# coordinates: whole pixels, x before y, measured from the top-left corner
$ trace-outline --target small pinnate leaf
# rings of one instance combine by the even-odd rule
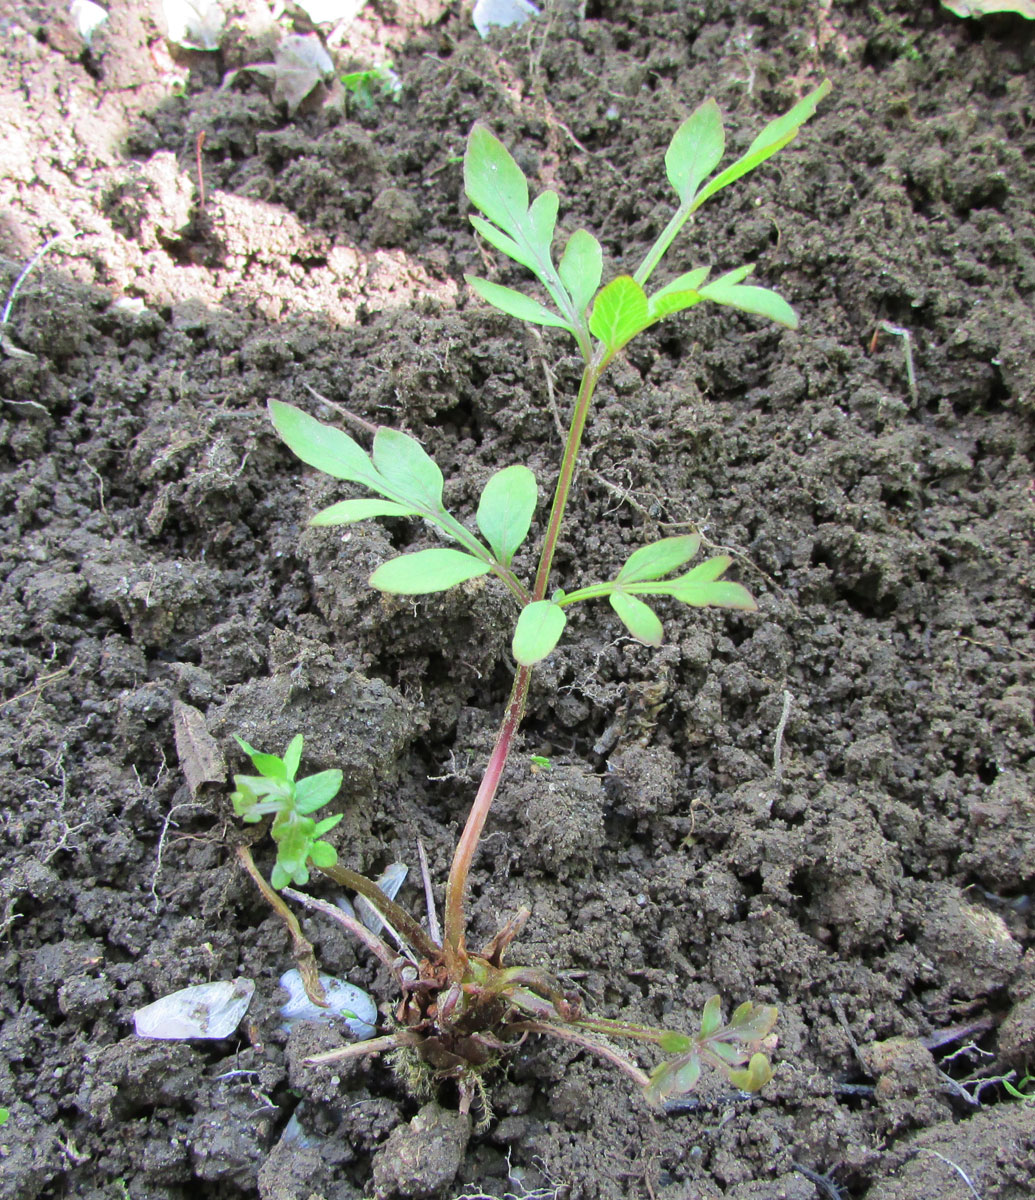
[[[692,607],[719,607],[748,612],[757,611],[757,605],[745,587],[738,583],[726,581],[704,584],[689,584],[679,585],[677,580],[668,594]]]
[[[721,116],[717,105],[713,99],[708,99],[677,129],[665,157],[667,175],[680,200],[681,205],[689,205],[693,200],[702,182],[720,162],[724,151],[725,139]]]
[[[564,610],[552,601],[543,600],[530,603],[522,609],[514,633],[512,649],[516,661],[523,666],[531,666],[545,658],[554,649],[564,630],[567,620]]]
[[[704,298],[698,290],[709,274],[710,267],[701,267],[682,275],[649,297],[648,304],[649,314],[652,321],[699,304]]]
[[[533,324],[570,329],[568,322],[541,303],[519,291],[473,276],[465,276],[466,281],[479,296],[488,303],[510,315]]]
[[[662,1052],[673,1055],[685,1053],[693,1049],[694,1043],[693,1039],[687,1035],[672,1031],[665,1031],[658,1040],[658,1045]]]
[[[558,214],[559,202],[557,194],[549,189],[539,194],[528,210],[528,230],[530,239],[545,258],[550,259],[553,238]]]
[[[585,311],[599,287],[602,273],[602,252],[600,244],[595,237],[584,230],[576,230],[569,238],[558,266],[558,272],[562,281],[572,298],[576,311],[581,314]]]
[[[508,565],[527,536],[538,499],[538,489],[534,474],[524,465],[513,465],[497,472],[490,478],[482,492],[476,516],[477,524],[499,562]]]
[[[308,814],[328,803],[339,793],[344,776],[340,770],[335,769],[322,772],[299,781],[295,786],[296,808],[301,814]]]
[[[771,1080],[773,1074],[771,1066],[765,1054],[758,1052],[752,1056],[746,1068],[729,1070],[727,1075],[731,1083],[740,1090],[748,1092],[756,1092]]]
[[[797,315],[791,306],[777,293],[769,289],[754,285],[724,284],[719,280],[700,289],[700,295],[705,299],[755,315],[763,316],[791,329],[796,329],[799,323]]]
[[[391,501],[374,498],[362,498],[338,502],[316,513],[308,522],[313,526],[333,526],[352,523],[376,517],[402,517],[419,515],[421,510]]]
[[[381,481],[368,455],[351,437],[339,430],[324,424],[292,405],[274,400],[269,403],[270,416],[277,432],[292,451],[305,463],[336,478],[364,484],[377,490]]]
[[[527,246],[519,242],[477,215],[471,215],[469,219],[476,230],[495,248],[536,274],[540,272],[540,264],[536,254]]]
[[[802,125],[814,114],[819,103],[829,92],[832,86],[829,80],[824,80],[822,84],[796,104],[791,110],[768,124],[752,142],[747,152],[703,187],[695,198],[694,205],[695,209],[717,192],[748,173],[781,149],[793,139]]]
[[[663,627],[660,620],[649,606],[641,600],[624,592],[616,590],[609,595],[609,602],[632,636],[645,644],[656,647],[661,646],[663,639]]]
[[[690,1053],[679,1058],[660,1064],[652,1073],[644,1094],[647,1101],[655,1107],[663,1109],[666,1099],[685,1094],[695,1087],[701,1072],[701,1061],[697,1053]]]
[[[729,1025],[730,1035],[744,1042],[759,1041],[768,1035],[776,1023],[778,1016],[778,1010],[775,1006],[754,1004],[750,1001],[746,1001],[737,1008],[730,1019]]]
[[[372,587],[394,594],[416,595],[442,591],[475,577],[489,573],[490,565],[465,552],[447,548],[433,548],[399,556],[388,561],[374,571],[369,580]]]
[[[700,1039],[707,1039],[722,1026],[721,998],[717,995],[709,998],[704,1007],[702,1014],[700,1028]]]
[[[288,769],[284,760],[278,756],[264,753],[255,749],[235,734],[235,739],[249,757],[260,774],[268,779],[284,782],[289,781]]]
[[[309,857],[316,866],[322,868],[333,867],[337,862],[338,857],[335,848],[326,842],[316,841],[310,846]]]
[[[631,276],[623,275],[613,280],[597,295],[590,318],[589,326],[591,333],[601,341],[609,351],[616,352],[650,323],[647,298],[643,288]]]
[[[304,739],[302,734],[297,734],[292,739],[285,751],[283,759],[287,780],[294,781],[300,764]]]
[[[697,535],[681,535],[674,537],[666,538],[636,550],[627,560],[619,572],[615,582],[627,584],[659,579],[675,570],[695,556],[701,546],[701,538]]]
[[[465,190],[470,201],[500,228],[517,238],[525,221],[529,204],[528,185],[523,173],[505,147],[484,125],[476,124],[470,133],[464,159]]]
[[[443,483],[441,470],[416,439],[398,430],[380,427],[375,435],[372,453],[373,462],[388,488],[406,502],[412,503],[429,512],[441,512]]]
[[[340,813],[324,819],[316,823],[313,833],[315,837],[321,837],[339,824],[343,820],[344,814]]]

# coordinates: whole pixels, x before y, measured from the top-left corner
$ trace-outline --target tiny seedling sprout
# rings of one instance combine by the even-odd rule
[[[726,139],[718,106],[706,99],[676,131],[664,158],[676,202],[672,217],[632,273],[619,272],[605,284],[602,246],[590,232],[577,228],[554,260],[558,195],[547,189],[531,200],[528,182],[512,155],[484,124],[474,125],[464,157],[464,180],[474,229],[489,245],[530,272],[542,287],[542,298],[474,275],[467,282],[484,302],[519,320],[564,331],[572,338],[584,364],[547,517],[539,539],[534,575],[515,565],[533,527],[539,503],[539,480],[522,464],[503,466],[487,480],[470,523],[445,508],[443,472],[416,439],[397,429],[377,427],[369,451],[346,433],[281,400],[269,403],[277,434],[304,463],[360,490],[315,514],[310,523],[322,528],[386,517],[419,519],[449,542],[390,557],[371,574],[370,585],[388,595],[416,596],[443,591],[478,577],[494,578],[513,606],[514,681],[496,740],[455,851],[446,883],[444,921],[439,925],[430,878],[424,873],[429,916],[426,928],[367,878],[337,864],[334,849],[320,839],[340,818],[315,821],[308,815],[335,797],[342,777],[329,771],[295,782],[303,739],[294,739],[281,759],[241,743],[261,776],[236,778],[235,809],[248,822],[272,814],[277,853],[270,890],[244,847],[238,851],[242,863],[290,928],[304,981],[320,1003],[311,949],[277,891],[341,923],[389,968],[402,992],[391,1031],[373,1041],[320,1055],[319,1062],[388,1050],[407,1052],[429,1080],[456,1079],[464,1111],[484,1092],[480,1074],[527,1033],[547,1034],[591,1051],[626,1073],[658,1108],[694,1088],[705,1064],[721,1070],[738,1090],[757,1091],[772,1077],[764,1046],[777,1017],[774,1006],[745,1001],[724,1021],[719,996],[707,1001],[694,1034],[594,1016],[545,971],[503,963],[530,912],[521,908],[478,952],[469,948],[466,894],[470,869],[523,717],[534,667],[556,650],[573,606],[605,599],[630,635],[647,646],[660,646],[672,604],[752,612],[756,603],[742,584],[725,578],[732,559],[721,554],[690,566],[703,544],[697,533],[661,538],[635,549],[611,577],[558,586],[553,579],[554,559],[597,384],[615,357],[644,330],[702,303],[730,307],[794,329],[799,319],[785,298],[750,281],[754,264],[735,265],[714,276],[710,265],[683,267],[658,288],[651,279],[691,217],[712,197],[756,168],[791,141],[831,87],[826,81],[759,133],[744,153],[720,170]],[[401,955],[361,922],[328,903],[284,885],[307,883],[310,866],[368,901],[396,937]],[[649,1074],[613,1046],[616,1038],[651,1043],[665,1057]],[[547,757],[531,756],[533,771],[549,770]]]

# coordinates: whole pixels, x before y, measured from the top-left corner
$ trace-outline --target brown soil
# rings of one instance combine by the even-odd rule
[[[110,0],[111,21],[85,53],[62,3],[0,4],[0,298],[47,238],[66,235],[27,279],[12,308],[0,363],[0,722],[4,788],[0,944],[0,1198],[349,1198],[470,1194],[674,1200],[1028,1196],[1035,1171],[1035,1114],[990,1085],[971,1104],[959,1080],[1035,1066],[1035,760],[1032,416],[1035,411],[1035,25],[1011,18],[964,24],[931,3],[635,2],[548,3],[547,17],[483,44],[457,6],[426,0],[372,1],[336,52],[343,68],[389,52],[405,84],[399,101],[355,112],[333,90],[292,119],[248,72],[220,90],[225,71],[268,58],[273,37],[262,3],[235,3],[222,53],[171,53],[146,5]],[[199,709],[235,769],[234,731],[271,750],[304,731],[307,769],[343,768],[345,819],[333,835],[345,863],[374,874],[424,841],[440,882],[507,692],[508,607],[491,586],[413,604],[387,603],[364,586],[371,567],[422,532],[406,524],[307,531],[306,516],[339,493],[300,467],[271,435],[263,405],[271,395],[323,410],[305,388],[421,438],[446,471],[450,506],[467,515],[492,469],[526,461],[548,487],[560,449],[546,381],[564,417],[579,370],[562,335],[537,338],[471,299],[464,271],[520,279],[478,248],[467,223],[458,156],[473,120],[489,121],[537,184],[559,187],[565,228],[588,227],[614,262],[635,260],[669,214],[661,157],[675,123],[711,93],[737,146],[825,74],[836,89],[793,147],[701,212],[684,261],[757,265],[802,313],[799,333],[703,306],[643,337],[605,381],[596,409],[557,578],[598,577],[650,536],[696,527],[732,552],[762,611],[752,616],[666,614],[669,643],[656,653],[626,639],[606,605],[584,614],[539,674],[525,733],[474,875],[473,923],[479,936],[523,903],[535,909],[521,948],[606,1015],[688,1026],[712,992],[780,1006],[776,1078],[757,1099],[709,1087],[679,1114],[653,1117],[617,1074],[572,1049],[530,1040],[490,1083],[494,1117],[484,1133],[411,1099],[384,1063],[315,1070],[301,1060],[332,1031],[278,1032],[276,979],[291,963],[284,933],[234,864],[235,825],[222,787],[190,791],[176,758],[173,702]],[[132,1037],[131,1012],[176,987],[244,974],[258,983],[246,1028],[228,1043],[151,1044]],[[386,996],[384,975],[325,921],[305,920],[324,968]],[[917,394],[907,387],[901,338],[873,330],[884,320],[911,332]],[[552,756],[554,772],[533,772],[531,754]],[[194,162],[202,132],[203,205]]]

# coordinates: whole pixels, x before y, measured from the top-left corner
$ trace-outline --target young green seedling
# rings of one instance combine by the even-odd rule
[[[664,638],[657,602],[752,611],[756,604],[743,585],[723,578],[732,560],[718,555],[685,570],[701,547],[697,534],[665,538],[635,550],[612,579],[578,584],[569,591],[551,584],[553,562],[594,392],[607,366],[632,339],[661,320],[705,302],[727,306],[795,328],[798,318],[784,299],[771,290],[747,282],[753,265],[739,265],[710,280],[711,266],[696,266],[651,291],[651,277],[687,221],[707,200],[754,169],[790,142],[831,87],[826,81],[781,117],[769,123],[732,165],[717,171],[726,147],[722,121],[715,101],[707,100],[678,128],[665,156],[666,173],[677,198],[675,213],[633,274],[619,274],[601,288],[604,270],[601,244],[585,229],[571,233],[556,263],[553,255],[559,197],[549,190],[530,200],[527,180],[510,154],[486,127],[476,124],[468,140],[463,169],[474,228],[489,244],[531,272],[545,291],[545,300],[475,276],[467,280],[479,297],[512,317],[570,333],[585,363],[533,578],[524,577],[512,564],[530,532],[538,501],[538,482],[525,465],[506,466],[491,477],[481,493],[472,529],[443,506],[443,473],[414,437],[379,427],[369,453],[350,436],[279,400],[270,403],[271,420],[283,440],[304,462],[368,494],[339,501],[316,515],[311,524],[329,527],[384,516],[423,518],[450,543],[392,557],[373,572],[369,583],[387,594],[416,595],[445,590],[479,576],[495,576],[516,606],[512,648],[517,667],[502,725],[449,870],[441,945],[365,878],[319,860],[327,854],[312,841],[307,861],[366,897],[400,936],[411,965],[402,969],[389,946],[352,929],[396,974],[403,992],[394,1032],[379,1040],[376,1049],[412,1047],[436,1078],[458,1078],[464,1107],[479,1090],[478,1075],[515,1040],[532,1031],[583,1045],[626,1071],[657,1106],[693,1088],[705,1062],[724,1070],[735,1087],[755,1091],[768,1081],[772,1069],[759,1047],[776,1021],[776,1009],[747,1002],[724,1025],[717,996],[706,1004],[697,1035],[691,1035],[589,1016],[545,973],[502,964],[505,952],[528,916],[523,909],[477,954],[466,947],[465,895],[471,863],[523,716],[533,667],[555,649],[574,604],[605,598],[633,638],[656,647]],[[606,1041],[619,1036],[653,1043],[669,1057],[649,1076]],[[347,923],[331,906],[289,889],[291,897]],[[276,879],[299,878],[300,842]]]
[[[273,815],[271,835],[277,846],[277,857],[271,876],[272,887],[279,889],[290,883],[305,885],[309,880],[308,862],[320,867],[333,867],[337,862],[337,853],[333,846],[320,839],[343,819],[343,813],[317,821],[309,815],[333,800],[341,788],[343,776],[341,770],[328,770],[295,782],[303,746],[303,735],[296,735],[288,745],[283,758],[256,750],[239,737],[235,738],[259,772],[259,776],[234,775],[235,790],[231,797],[235,813],[247,823],[258,823],[264,816]]]

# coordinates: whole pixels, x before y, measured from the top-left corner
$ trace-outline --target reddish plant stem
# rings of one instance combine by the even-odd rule
[[[198,182],[199,200],[198,208],[199,212],[203,212],[205,208],[206,200],[205,186],[202,162],[202,150],[206,137],[206,130],[200,130],[197,136],[196,143],[196,165]]]
[[[462,978],[466,964],[464,899],[471,865],[525,710],[532,668],[518,666],[504,718],[470,813],[455,851],[447,883],[443,947],[448,971],[454,980]],[[595,388],[609,360],[602,347],[589,361],[584,371],[565,446],[550,516],[541,552],[532,599],[541,600],[546,597],[552,564],[574,475],[579,450]]]

